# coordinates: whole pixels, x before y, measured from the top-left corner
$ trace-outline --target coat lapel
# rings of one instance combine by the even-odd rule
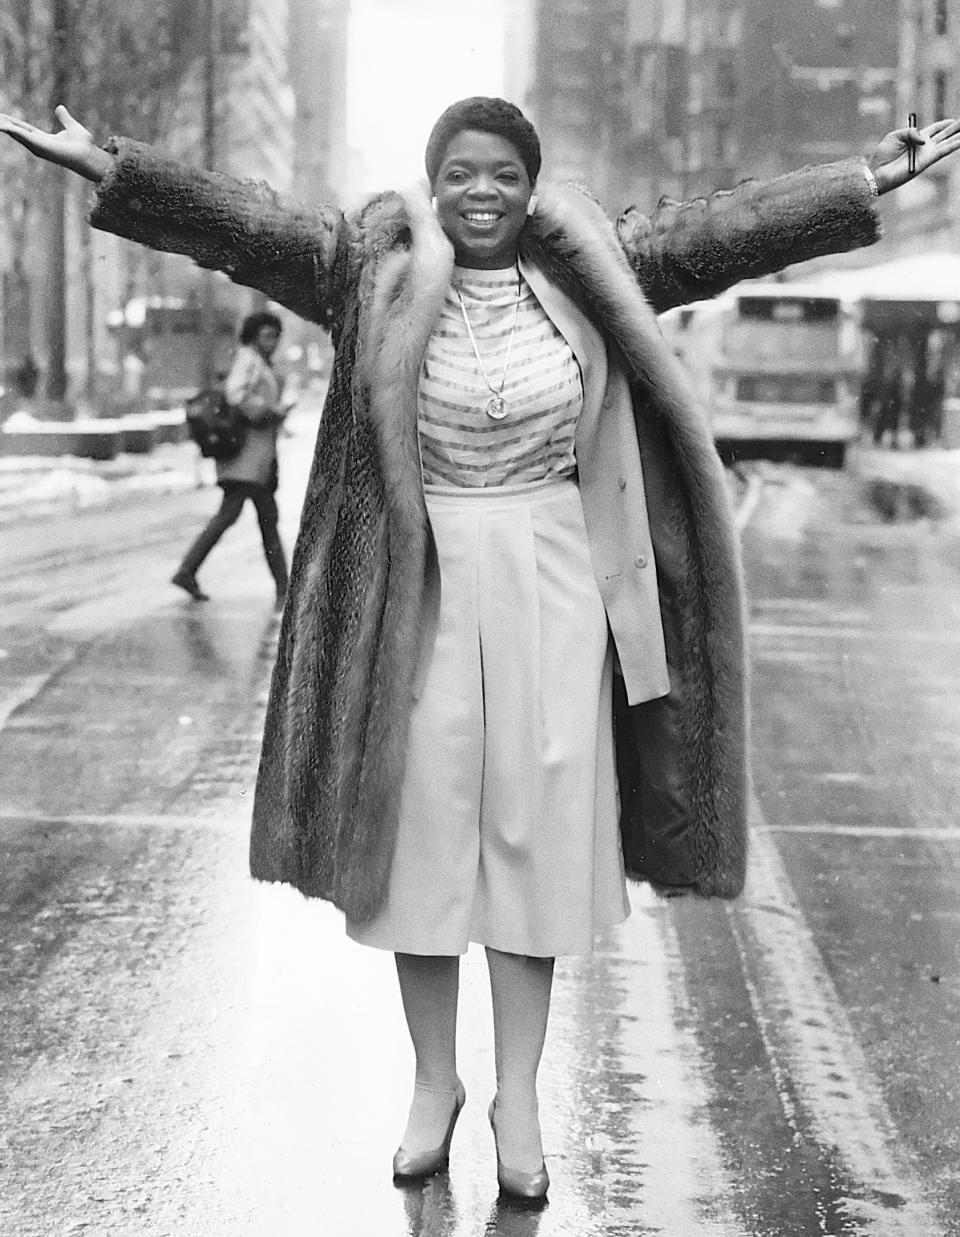
[[[585,435],[595,432],[603,402],[607,384],[607,358],[605,344],[600,333],[567,295],[554,285],[532,261],[521,258],[520,269],[544,310],[571,348],[580,368],[583,385],[583,407],[578,421],[576,436],[579,443]]]

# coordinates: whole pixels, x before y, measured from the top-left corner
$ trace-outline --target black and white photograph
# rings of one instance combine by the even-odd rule
[[[960,1237],[960,0],[0,0],[0,1233],[5,1237]]]

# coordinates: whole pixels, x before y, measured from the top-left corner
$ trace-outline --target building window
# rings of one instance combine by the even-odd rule
[[[934,27],[936,35],[943,35],[947,33],[948,25],[948,5],[947,0],[936,0]]]
[[[677,137],[683,135],[688,109],[688,63],[683,47],[667,47],[665,64],[664,119],[665,134],[669,137]]]
[[[693,129],[689,131],[687,138],[687,157],[686,164],[687,170],[692,172],[700,170],[702,166],[701,141],[701,135],[698,129]]]
[[[698,115],[703,111],[704,101],[703,81],[701,71],[696,68],[691,68],[688,75],[687,92],[688,109],[690,114]]]
[[[728,46],[738,46],[742,41],[742,25],[743,15],[741,9],[734,9],[725,14],[722,38]]]
[[[250,4],[248,0],[230,0],[227,4],[221,6],[218,13],[220,40],[219,50],[226,55],[247,53],[250,49],[249,44]]]
[[[934,79],[934,119],[940,119],[946,116],[947,112],[947,73],[943,70],[936,72]]]
[[[729,156],[730,140],[730,126],[725,122],[718,122],[715,130],[714,147],[714,153],[716,161],[721,164],[726,162]]]
[[[728,61],[720,61],[717,66],[717,92],[720,99],[726,101],[734,100],[736,94],[736,77],[733,64]]]

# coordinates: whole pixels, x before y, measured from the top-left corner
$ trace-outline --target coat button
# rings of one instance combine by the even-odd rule
[[[645,568],[647,564],[647,558],[643,555],[637,555],[634,560],[634,565],[639,569]]]
[[[621,476],[618,479],[618,486],[620,491],[624,491],[627,486],[627,481],[625,477]]]

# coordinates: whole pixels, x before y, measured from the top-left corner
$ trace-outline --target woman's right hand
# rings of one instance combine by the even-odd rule
[[[62,128],[55,133],[49,133],[15,117],[0,112],[0,130],[21,144],[34,155],[75,172],[89,180],[99,182],[113,161],[112,157],[95,143],[93,136],[86,128],[71,116],[65,106],[61,105],[55,109],[55,115]]]

